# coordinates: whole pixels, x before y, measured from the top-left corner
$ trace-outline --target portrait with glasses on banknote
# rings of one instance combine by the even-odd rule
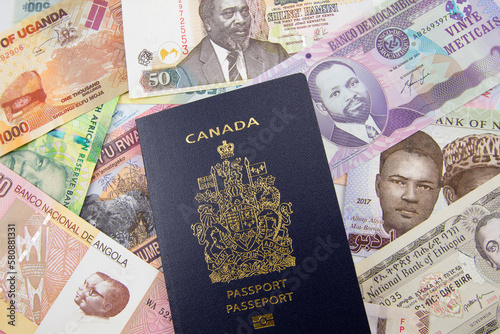
[[[288,54],[280,44],[250,38],[250,30],[252,22],[251,12],[246,0],[201,0],[199,7],[199,14],[202,20],[207,35],[188,55],[179,65],[178,70],[181,77],[178,87],[185,87],[243,80],[253,78],[278,64],[288,58]]]
[[[341,59],[330,59],[313,66],[309,74],[308,79],[311,94],[318,116],[326,116],[331,119],[321,118],[320,123],[331,123],[331,127],[320,126],[323,137],[337,145],[348,147],[359,147],[367,145],[379,137],[385,126],[387,119],[387,110],[384,95],[382,89],[374,77],[360,65],[353,62]]]

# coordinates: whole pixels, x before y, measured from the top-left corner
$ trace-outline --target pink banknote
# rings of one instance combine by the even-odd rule
[[[8,152],[66,122],[98,106],[127,91],[127,81],[121,12],[121,4],[119,0],[104,1],[100,0],[65,0],[15,25],[10,29],[0,34],[0,155]]]
[[[500,59],[500,20],[492,8],[498,8],[494,1],[467,0],[463,1],[431,0],[393,0],[361,15],[358,19],[327,35],[323,39],[278,65],[251,81],[255,83],[298,72],[306,74],[329,161],[333,179],[337,178],[427,125],[486,91],[499,83]]]
[[[0,331],[7,333],[31,333],[35,331],[47,333],[65,333],[78,331],[82,333],[173,333],[168,297],[163,279],[163,274],[124,248],[107,236],[4,166],[0,164],[0,301],[1,310]]]

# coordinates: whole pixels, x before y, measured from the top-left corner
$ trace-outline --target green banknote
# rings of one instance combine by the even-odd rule
[[[0,162],[20,175],[76,214],[80,213],[90,182],[95,165],[98,160],[102,145],[118,100],[116,98],[80,116],[19,148],[1,157]]]

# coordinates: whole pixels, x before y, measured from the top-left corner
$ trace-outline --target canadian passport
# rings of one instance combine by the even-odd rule
[[[178,333],[369,333],[369,328],[339,208],[305,76],[296,74],[223,94],[160,112],[137,120],[148,185],[173,319],[174,329]]]

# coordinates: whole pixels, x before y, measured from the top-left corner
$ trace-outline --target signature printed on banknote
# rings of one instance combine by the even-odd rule
[[[462,14],[460,22],[447,1],[413,0],[386,1],[381,5],[363,13],[355,20],[332,32],[314,44],[252,80],[252,84],[299,72],[306,74],[334,180],[335,179],[376,156],[386,149],[474,98],[499,83],[500,56],[498,40],[500,21],[487,8],[485,2],[473,0],[467,2],[466,10]]]
[[[497,176],[479,187],[379,251],[356,265],[356,270],[362,293],[365,302],[408,309],[428,313],[428,333],[466,333],[491,332],[499,328],[500,306],[500,290],[497,286],[500,282],[498,249],[500,226],[500,187],[500,175]]]
[[[200,2],[192,0],[181,0],[177,2],[150,1],[146,4],[136,0],[125,0],[123,4],[124,12],[126,37],[127,66],[129,77],[130,96],[134,98],[221,87],[240,84],[270,69],[305,47],[322,38],[336,27],[355,17],[359,11],[369,8],[372,0],[346,1],[334,2],[330,0],[321,1],[237,0],[224,1],[218,0],[205,0]],[[170,19],[164,20],[166,14]]]
[[[0,34],[0,61],[2,65],[0,72],[1,81],[0,88],[0,156],[68,121],[108,101],[127,90],[124,47],[121,17],[121,6],[119,1],[95,2],[88,0],[71,1],[65,0],[29,17]]]

